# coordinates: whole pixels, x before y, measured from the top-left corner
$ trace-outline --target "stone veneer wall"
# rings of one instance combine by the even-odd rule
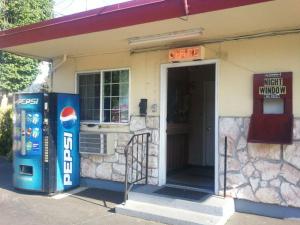
[[[219,162],[219,174],[220,194],[222,194],[224,188],[223,178],[224,180],[224,137],[228,136],[228,155],[227,194],[235,198],[251,200],[257,202],[276,204],[286,206],[300,207],[300,119],[295,119],[293,139],[293,145],[285,145],[257,144],[247,143],[247,137],[250,118],[233,118],[223,117],[219,119],[219,151],[220,155]]]
[[[148,169],[149,177],[149,184],[158,185],[158,173],[159,131],[159,117],[149,116],[146,117],[132,116],[130,120],[130,133],[114,133],[116,145],[115,153],[111,155],[104,156],[83,154],[81,156],[81,176],[84,177],[97,179],[101,179],[113,181],[124,182],[125,178],[125,162],[124,149],[129,141],[133,134],[137,133],[141,133],[148,132],[151,134],[149,141],[149,171]]]

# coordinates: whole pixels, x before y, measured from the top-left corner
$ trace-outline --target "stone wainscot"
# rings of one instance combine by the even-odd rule
[[[81,176],[88,178],[100,179],[113,181],[124,182],[125,178],[125,158],[124,151],[125,147],[129,141],[133,134],[139,133],[150,132],[149,147],[149,171],[148,169],[149,176],[148,180],[149,184],[156,185],[158,184],[158,171],[159,135],[159,117],[152,116],[142,117],[136,116],[132,116],[130,120],[130,132],[126,133],[114,133],[115,138],[116,146],[114,154],[105,156],[82,154],[81,157]]]
[[[275,204],[285,206],[300,207],[300,119],[295,119],[293,139],[293,145],[283,145],[257,144],[247,143],[247,137],[250,118],[223,118],[219,118],[219,151],[220,155],[219,166],[220,181],[219,181],[221,193],[223,192],[224,186],[223,180],[224,178],[224,137],[228,136],[228,153],[227,194],[239,199],[245,199],[256,202]]]

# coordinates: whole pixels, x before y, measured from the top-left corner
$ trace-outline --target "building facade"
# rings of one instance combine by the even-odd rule
[[[161,138],[163,130],[160,123],[162,118],[164,106],[161,98],[165,95],[161,77],[164,73],[163,68],[213,64],[216,66],[216,132],[215,137],[216,141],[215,150],[216,157],[215,192],[221,195],[223,188],[224,166],[224,137],[228,136],[228,161],[227,188],[231,196],[252,201],[290,206],[299,207],[299,181],[300,177],[299,152],[300,113],[297,98],[298,94],[297,85],[300,81],[297,74],[300,69],[296,62],[300,55],[300,50],[294,47],[300,43],[299,34],[281,36],[257,38],[249,40],[232,41],[216,44],[205,45],[206,53],[206,59],[198,62],[188,62],[172,64],[168,64],[168,51],[149,52],[135,54],[121,53],[91,56],[70,59],[54,74],[53,87],[54,92],[65,92],[76,93],[77,87],[76,74],[81,72],[128,68],[130,72],[130,88],[129,105],[130,117],[128,123],[123,125],[103,124],[90,128],[85,124],[81,124],[82,130],[116,133],[116,152],[110,156],[82,155],[81,168],[82,177],[98,179],[104,179],[123,182],[125,173],[125,162],[123,152],[125,147],[134,132],[151,132],[149,167],[150,183],[156,185],[163,185],[166,181],[163,162],[159,162],[164,156],[166,149],[160,146],[166,142]],[[252,84],[253,74],[268,71],[293,71],[293,80],[294,90],[293,95],[294,113],[293,144],[289,145],[254,143],[247,143],[248,132],[253,103],[252,90]],[[144,117],[139,116],[139,104],[140,98],[148,98],[148,114]]]
[[[96,29],[95,20],[86,20],[79,14],[65,20],[70,29],[63,34],[61,25],[49,22],[48,26],[33,27],[32,30],[53,26],[54,34],[50,29],[47,38],[32,32],[27,34],[38,38],[22,43],[17,36],[7,44],[3,44],[7,37],[17,35],[12,32],[2,33],[0,37],[1,48],[9,51],[53,60],[52,73],[48,80],[50,91],[56,92],[79,93],[81,97],[81,131],[109,134],[114,139],[108,154],[81,154],[81,177],[85,179],[125,182],[125,162],[124,149],[133,134],[150,132],[148,166],[149,184],[160,185],[170,184],[205,190],[223,196],[224,180],[225,137],[227,137],[227,195],[240,199],[289,207],[300,207],[300,88],[300,51],[299,16],[297,12],[298,1],[229,1],[226,7],[217,1],[201,5],[195,1],[189,1],[189,11],[185,11],[181,1],[146,2],[144,6],[134,5],[119,11],[113,8],[102,16],[102,21],[113,18],[118,22],[111,22],[111,28],[97,28],[97,30],[75,32],[71,27],[89,25]],[[280,74],[284,72],[292,72],[292,105],[293,122],[291,143],[256,143],[248,142],[249,129],[254,102],[253,91],[253,82],[254,74]],[[201,45],[205,50],[202,60],[193,60],[170,62],[169,49],[192,47],[196,48]],[[130,24],[122,25],[120,20],[130,13],[140,18],[140,12],[145,12],[146,21],[133,23],[133,16],[127,18]],[[178,34],[196,30],[200,31],[200,36],[190,37],[178,37]],[[147,115],[141,115],[139,105],[142,99],[147,99]],[[285,114],[276,111],[283,106],[274,102],[268,114]],[[76,18],[83,24],[76,24],[67,20]],[[199,171],[191,178],[190,170]],[[132,38],[145,43],[131,43]],[[163,15],[157,14],[160,6]],[[203,6],[207,11],[198,10]],[[135,12],[133,7],[140,7]],[[23,40],[30,40],[25,35]],[[150,17],[155,14],[156,20]],[[88,16],[93,17],[92,11]],[[279,10],[281,17],[277,17]]]

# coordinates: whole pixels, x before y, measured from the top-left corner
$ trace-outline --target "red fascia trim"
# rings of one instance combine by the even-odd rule
[[[135,25],[185,16],[185,7],[182,0],[134,0],[131,1],[109,6],[91,10],[84,12],[45,21],[38,23],[17,28],[0,32],[0,48],[6,48],[15,46],[71,36],[107,30]],[[190,15],[213,11],[225,9],[263,2],[271,1],[273,0],[188,0],[189,10]]]

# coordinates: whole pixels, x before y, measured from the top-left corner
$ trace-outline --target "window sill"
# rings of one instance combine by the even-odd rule
[[[123,123],[106,123],[94,121],[82,121],[81,120],[80,125],[84,125],[89,126],[89,125],[94,126],[99,126],[103,127],[110,126],[128,126],[129,124],[129,122]]]
[[[129,125],[129,123],[119,124],[112,124],[104,123],[106,124],[101,123],[93,122],[95,123],[89,122],[91,123],[81,122],[80,130],[83,131],[93,131],[106,132],[110,133],[112,132],[121,133],[126,132],[126,133],[130,132]]]

